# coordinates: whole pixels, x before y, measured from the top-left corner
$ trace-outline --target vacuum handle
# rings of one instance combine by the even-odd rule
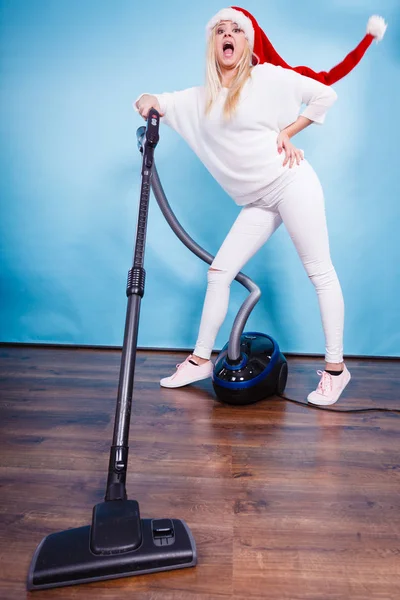
[[[158,112],[155,108],[151,108],[148,114],[147,123],[146,138],[146,142],[154,148],[157,146],[159,139],[159,134],[160,116]]]
[[[146,142],[150,147],[154,149],[157,145],[159,140],[159,133],[160,115],[155,108],[150,109],[147,121],[147,127],[143,126],[139,127],[136,132],[138,148],[142,154]]]
[[[152,108],[148,113],[145,144],[144,147],[144,151],[143,170],[142,174],[147,176],[146,170],[151,170],[154,160],[154,150],[158,144],[159,138],[159,133],[160,115],[156,109]]]

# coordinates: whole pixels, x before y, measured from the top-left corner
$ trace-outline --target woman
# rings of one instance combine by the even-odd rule
[[[179,387],[210,377],[212,373],[211,354],[218,331],[227,313],[230,284],[245,264],[284,222],[307,273],[317,292],[326,345],[324,371],[317,371],[321,378],[317,389],[308,395],[308,402],[320,405],[331,405],[337,401],[350,379],[350,374],[343,361],[344,302],[341,289],[330,255],[322,188],[315,172],[299,150],[290,141],[292,137],[312,123],[322,124],[326,113],[338,96],[329,85],[347,74],[360,59],[374,38],[382,39],[386,26],[381,17],[372,17],[368,23],[367,34],[359,46],[331,71],[318,74],[305,67],[290,68],[278,55],[252,15],[238,6],[221,10],[207,25],[208,38],[206,84],[179,92],[154,95],[144,94],[135,101],[135,108],[145,119],[152,107],[158,110],[164,121],[185,139],[217,181],[242,209],[216,256],[208,273],[208,284],[197,342],[194,351],[171,376],[160,380],[163,387]],[[299,117],[299,111],[302,104],[308,105]]]

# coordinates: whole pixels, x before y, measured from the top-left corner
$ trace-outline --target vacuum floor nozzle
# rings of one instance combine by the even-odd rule
[[[176,519],[136,519],[139,514],[137,502],[133,500],[105,502],[94,507],[92,525],[51,534],[44,538],[35,551],[28,575],[27,588],[31,590],[51,588],[91,582],[195,566],[197,562],[196,545],[190,530],[184,521]],[[124,525],[125,532],[122,540],[117,532],[119,523]]]

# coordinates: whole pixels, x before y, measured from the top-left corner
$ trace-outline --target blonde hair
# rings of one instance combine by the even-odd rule
[[[206,105],[205,114],[209,114],[222,88],[222,76],[219,64],[216,56],[215,41],[218,23],[213,29],[209,37],[206,58],[206,80],[205,84],[206,98]],[[242,56],[236,68],[236,74],[228,91],[223,110],[224,117],[228,120],[234,115],[239,101],[241,91],[251,74],[252,64],[252,53],[248,43],[246,43]]]

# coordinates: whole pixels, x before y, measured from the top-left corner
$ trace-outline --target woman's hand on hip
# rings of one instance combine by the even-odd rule
[[[295,162],[295,160],[299,166],[300,161],[304,159],[304,155],[303,151],[295,147],[290,140],[290,138],[287,133],[283,129],[278,136],[277,140],[277,144],[279,155],[285,150],[285,158],[283,164],[284,167],[289,161],[289,168],[292,168]]]

